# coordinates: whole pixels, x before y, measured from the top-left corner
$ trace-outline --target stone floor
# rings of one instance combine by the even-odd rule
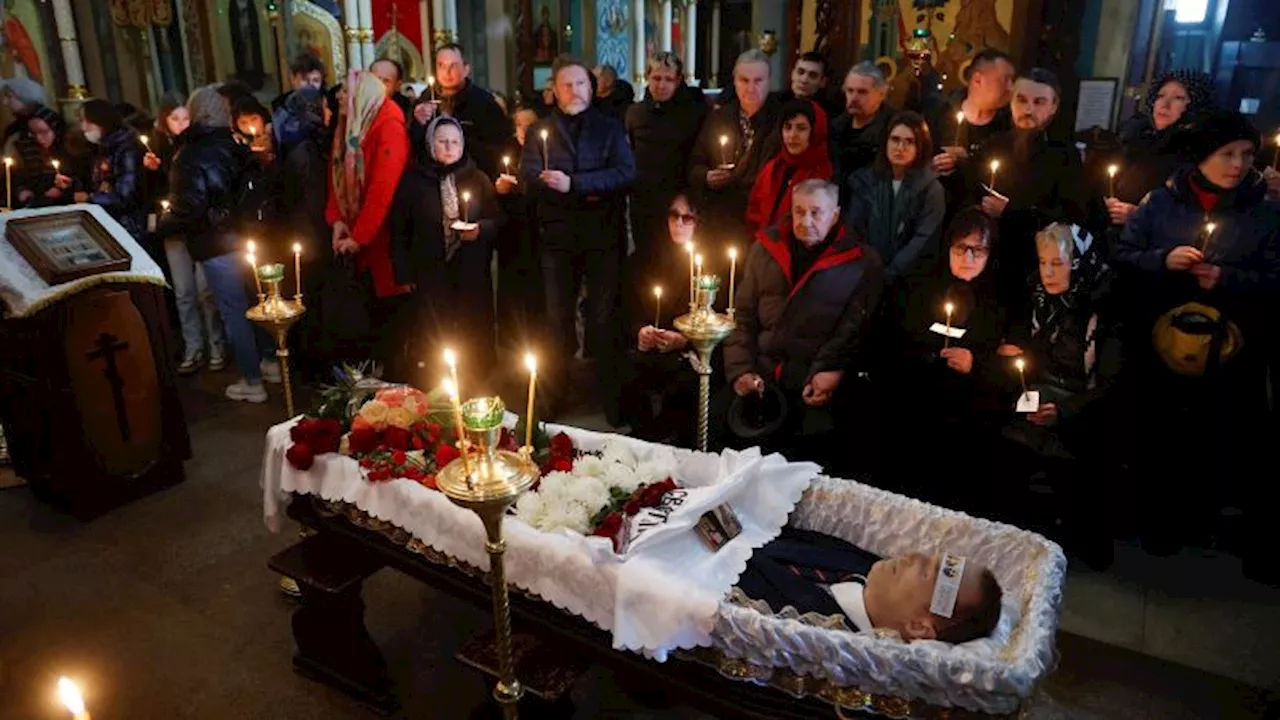
[[[64,674],[79,680],[97,720],[306,718],[363,719],[374,716],[345,697],[294,675],[290,669],[289,604],[275,591],[275,579],[265,568],[266,557],[295,540],[288,534],[272,536],[262,524],[258,476],[263,432],[282,416],[276,393],[268,405],[235,404],[220,398],[226,375],[190,380],[183,388],[195,453],[184,483],[86,524],[53,513],[20,487],[0,492],[0,720],[65,719],[54,700],[55,678]],[[1276,717],[1280,706],[1280,592],[1244,582],[1233,559],[1192,553],[1164,561],[1150,558],[1133,548],[1121,548],[1116,568],[1105,574],[1073,570],[1067,586],[1059,668],[1032,701],[1029,717],[1151,719]],[[397,682],[407,718],[462,719],[486,694],[482,681],[452,659],[456,647],[487,624],[485,614],[390,571],[382,571],[367,584],[370,629],[384,651]],[[681,708],[661,712],[639,709],[606,671],[596,669],[575,691],[581,718],[669,720],[705,717]],[[599,416],[584,411],[569,422],[599,427]]]

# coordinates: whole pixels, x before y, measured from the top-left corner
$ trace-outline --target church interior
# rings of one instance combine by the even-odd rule
[[[467,453],[447,465],[466,480],[450,492],[438,451],[440,492],[419,511],[407,506],[418,495],[383,493],[378,511],[356,508],[368,495],[310,496],[296,458],[286,459],[292,417],[327,400],[315,383],[260,404],[228,402],[217,374],[175,376],[161,347],[146,345],[146,326],[167,312],[158,267],[150,279],[101,293],[100,310],[13,304],[6,290],[0,356],[0,548],[0,720],[464,718],[509,717],[693,720],[828,717],[1101,719],[1280,718],[1280,589],[1243,577],[1240,558],[1217,547],[1188,547],[1166,558],[1119,538],[1110,568],[1091,569],[1036,533],[979,523],[973,532],[1012,533],[1041,549],[1016,598],[1031,634],[1033,610],[1051,614],[1044,637],[1013,634],[995,659],[936,666],[902,681],[894,664],[927,663],[901,642],[885,660],[853,643],[819,657],[803,657],[815,626],[794,618],[774,636],[773,658],[800,665],[771,675],[723,606],[688,633],[705,639],[671,651],[629,650],[617,638],[636,622],[621,600],[570,612],[532,584],[593,558],[576,592],[620,595],[634,604],[680,606],[678,589],[663,589],[665,565],[627,576],[626,561],[646,558],[591,545],[591,554],[556,534],[555,555],[533,557],[514,495],[505,500],[507,540],[494,541],[492,499],[473,483]],[[319,58],[329,85],[384,58],[395,60],[419,95],[436,82],[433,48],[455,42],[467,50],[471,82],[518,103],[540,98],[562,53],[611,68],[643,95],[645,63],[664,50],[683,60],[683,82],[714,98],[734,87],[735,59],[756,48],[767,55],[773,91],[785,91],[793,63],[803,52],[821,52],[836,78],[858,62],[872,62],[888,77],[895,106],[920,84],[922,55],[940,94],[960,92],[976,55],[993,47],[1019,67],[1052,67],[1064,88],[1061,113],[1079,143],[1108,142],[1165,69],[1190,68],[1209,75],[1219,104],[1247,115],[1274,147],[1280,138],[1280,15],[1273,0],[0,0],[0,78],[31,80],[68,119],[96,97],[155,114],[167,96],[235,80],[265,105],[290,89],[290,61],[304,51]],[[523,481],[536,442],[508,417],[511,451],[483,445],[471,401],[429,394],[447,433],[456,419],[460,447]],[[583,390],[555,420],[585,446],[614,431],[597,398]],[[109,383],[90,391],[88,375],[62,359],[61,344],[81,335],[95,347]],[[0,267],[22,263],[24,281],[55,283],[31,258],[17,220],[0,248]],[[388,520],[399,513],[471,543],[462,559]],[[302,273],[295,252],[277,252],[283,268],[267,290],[261,308]],[[94,313],[125,313],[136,328],[118,337],[93,333]],[[146,382],[155,404],[125,420],[123,390]],[[509,416],[525,414],[525,373],[503,394]],[[958,537],[973,519],[956,513],[937,527]],[[21,477],[24,466],[66,476],[50,484]],[[491,582],[505,547],[511,591]],[[293,319],[267,318],[256,323],[285,337]],[[133,245],[102,240],[105,256],[128,257]],[[335,535],[364,547],[358,554],[324,545]],[[47,373],[57,390],[36,392],[29,379]],[[65,236],[99,238],[86,219]],[[875,678],[875,691],[843,678]],[[1270,465],[1255,469],[1259,483],[1275,474]]]

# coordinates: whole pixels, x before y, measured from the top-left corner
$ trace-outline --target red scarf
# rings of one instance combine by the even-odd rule
[[[832,180],[834,172],[828,148],[828,122],[825,111],[815,103],[814,108],[815,120],[808,147],[800,155],[791,155],[783,145],[775,157],[769,161],[759,174],[750,194],[746,218],[754,231],[775,225],[789,215],[791,207],[791,187],[805,180],[812,179]],[[786,176],[787,186],[782,185]],[[781,133],[781,125],[777,131]]]

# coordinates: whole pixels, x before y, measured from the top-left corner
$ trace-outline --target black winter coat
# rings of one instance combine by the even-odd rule
[[[90,202],[102,207],[136,239],[141,239],[146,232],[146,219],[149,209],[145,191],[142,158],[145,150],[133,129],[122,128],[103,138],[91,167],[91,181],[88,188]]]
[[[707,105],[689,93],[677,92],[670,102],[660,103],[647,96],[643,102],[631,106],[626,112],[626,129],[636,160],[635,197],[649,200],[647,204],[660,205],[665,212],[667,202],[680,190],[688,185],[689,163],[703,123],[709,111]]]
[[[885,283],[889,284],[916,271],[923,257],[934,254],[946,211],[945,193],[934,172],[928,169],[913,169],[908,172],[899,191],[894,193],[892,173],[873,167],[864,168],[853,174],[846,183],[849,200],[846,223],[864,237],[879,253],[885,264]]]
[[[477,167],[494,180],[502,172],[501,159],[504,149],[514,133],[511,121],[499,106],[490,92],[467,80],[464,88],[450,98],[440,98],[441,111],[457,119],[462,124],[466,142],[467,152],[474,160]],[[432,164],[430,150],[426,141],[427,126],[416,121],[411,110],[406,113],[410,127],[409,133],[415,161],[424,166]],[[428,102],[431,96],[428,92],[419,98],[419,103]]]
[[[623,239],[626,195],[635,181],[636,169],[635,158],[620,122],[594,108],[588,108],[574,118],[565,117],[558,109],[529,129],[520,164],[521,180],[532,203],[543,248],[557,250],[605,249],[619,247]],[[567,194],[551,190],[537,178],[543,169],[543,143],[540,132],[548,131],[546,151],[550,169],[562,171],[570,177],[571,185]],[[570,128],[576,125],[576,138]]]
[[[745,146],[739,124],[740,104],[736,97],[712,111],[706,120],[696,144],[689,168],[689,181],[710,231],[721,235],[724,242],[746,241],[752,231],[746,222],[746,210],[750,193],[761,170],[778,152],[781,146],[781,136],[777,129],[780,106],[776,97],[771,96],[751,120],[754,133],[751,144]],[[707,172],[722,165],[722,159],[735,163],[729,184],[717,190],[709,187],[706,181]],[[721,135],[729,138],[727,146],[720,146]]]
[[[1129,318],[1135,332],[1149,334],[1154,322],[1160,315],[1187,302],[1198,301],[1218,309],[1241,328],[1245,349],[1267,345],[1269,328],[1275,320],[1275,299],[1280,287],[1280,208],[1266,200],[1266,185],[1259,172],[1250,172],[1238,188],[1222,197],[1214,211],[1206,213],[1189,184],[1195,169],[1184,169],[1172,177],[1164,186],[1150,193],[1126,226],[1117,247],[1115,261],[1123,283],[1122,306],[1130,311]],[[1190,272],[1170,272],[1164,263],[1171,250],[1182,245],[1202,247],[1202,234],[1207,222],[1216,223],[1207,260],[1221,267],[1220,283],[1212,290],[1203,290]]]
[[[793,237],[788,226],[763,229],[747,253],[735,297],[737,327],[723,345],[726,376],[730,383],[749,371],[776,380],[786,389],[800,389],[818,372],[853,370],[861,358],[867,326],[879,300],[883,283],[883,264],[875,250],[838,225],[833,230],[831,244],[801,278],[791,278]]]
[[[249,150],[234,139],[230,128],[193,125],[184,133],[185,143],[174,157],[170,173],[171,211],[161,220],[156,234],[161,239],[177,235],[184,236],[193,259],[200,261],[238,251],[241,243],[236,214],[241,178],[247,163],[253,161]]]
[[[848,200],[847,189],[842,180],[860,170],[871,166],[879,154],[884,150],[889,130],[888,125],[894,114],[894,110],[886,103],[882,104],[870,123],[862,129],[854,129],[851,115],[846,112],[839,114],[831,124],[830,150],[835,167],[835,178],[842,183],[842,203]]]

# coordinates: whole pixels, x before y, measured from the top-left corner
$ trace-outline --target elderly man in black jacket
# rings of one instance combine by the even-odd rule
[[[615,316],[625,233],[625,201],[636,175],[635,161],[622,124],[592,106],[590,70],[578,60],[562,57],[552,67],[557,108],[529,130],[532,134],[522,150],[521,173],[534,207],[534,217],[539,229],[541,264],[543,272],[552,360],[549,371],[563,378],[576,336],[574,318],[581,277],[588,293],[584,314],[586,354],[596,359],[606,418],[617,426],[619,390],[617,372],[621,338]],[[551,383],[550,388],[566,388],[568,383]]]
[[[431,161],[430,149],[425,136],[427,126],[437,111],[458,119],[463,128],[469,153],[479,169],[495,180],[503,171],[501,160],[502,154],[513,135],[512,123],[490,92],[472,83],[470,79],[471,66],[466,60],[463,46],[450,42],[435,50],[435,88],[421,95],[412,114],[413,119],[410,123],[410,136],[415,160],[429,165]]]
[[[742,398],[765,391],[770,383],[784,396],[786,423],[771,435],[780,440],[791,440],[791,435],[822,436],[841,423],[869,318],[873,315],[883,287],[884,264],[874,249],[847,231],[839,219],[838,190],[834,183],[812,178],[793,187],[792,228],[773,227],[760,231],[747,254],[735,299],[737,327],[724,344],[725,372],[735,395]]]
[[[192,258],[201,264],[226,330],[242,379],[225,388],[230,399],[259,403],[268,399],[262,379],[280,382],[280,365],[262,359],[253,327],[245,317],[249,304],[245,289],[246,263],[240,252],[245,249],[237,211],[241,176],[251,159],[249,149],[235,140],[232,133],[229,103],[218,91],[218,86],[207,86],[194,92],[188,103],[192,126],[183,134],[184,143],[173,159],[170,173],[171,207],[161,220],[156,235],[158,240],[178,236],[184,237]]]

